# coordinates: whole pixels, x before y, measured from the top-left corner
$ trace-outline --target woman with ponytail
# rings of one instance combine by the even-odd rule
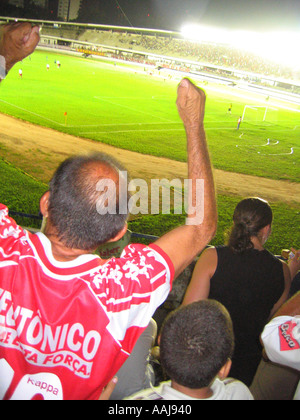
[[[264,245],[270,235],[273,216],[271,208],[267,202],[259,198],[248,198],[241,201],[234,210],[233,223],[226,245],[207,248],[202,254],[198,260],[184,298],[183,305],[202,299],[214,299],[222,303],[228,310],[232,318],[235,336],[235,349],[230,376],[241,381],[250,386],[261,358],[261,348],[259,337],[270,316],[287,300],[292,278],[288,265],[264,249]]]

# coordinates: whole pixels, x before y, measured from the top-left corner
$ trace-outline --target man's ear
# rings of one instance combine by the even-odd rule
[[[120,240],[126,233],[128,228],[127,224],[126,222],[123,228],[114,238],[110,239],[107,243],[114,242],[116,242]]]
[[[232,364],[232,363],[231,359],[228,359],[224,366],[223,366],[219,372],[218,377],[222,380],[226,379],[228,377]]]
[[[48,213],[49,201],[50,192],[48,191],[41,197],[40,202],[40,210],[43,216],[46,218],[48,217]]]

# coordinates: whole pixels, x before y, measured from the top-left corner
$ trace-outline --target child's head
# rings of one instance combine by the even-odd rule
[[[230,316],[227,310],[219,302],[212,300],[202,300],[180,308],[169,315],[166,319],[161,330],[160,345],[160,356],[162,367],[169,378],[182,386],[193,389],[197,389],[209,387],[214,379],[227,362],[232,356],[234,348],[234,337],[232,324]]]

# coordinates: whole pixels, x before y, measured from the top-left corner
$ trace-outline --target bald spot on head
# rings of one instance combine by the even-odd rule
[[[115,184],[115,188],[112,192],[115,194],[110,198],[118,201],[119,181],[119,173],[117,169],[112,164],[105,162],[100,162],[95,160],[84,163],[78,172],[77,185],[80,190],[81,194],[85,195],[86,199],[93,205],[98,201],[103,193],[107,193],[107,189],[104,191],[96,187],[100,181],[110,180]]]

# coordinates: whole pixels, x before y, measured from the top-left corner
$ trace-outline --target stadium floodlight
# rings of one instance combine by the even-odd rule
[[[300,58],[299,54],[297,50],[297,45],[300,45],[300,32],[279,31],[277,32],[270,32],[266,34],[261,43],[258,47],[261,54],[262,55],[271,60],[296,69],[300,69]]]
[[[214,42],[221,43],[219,42],[228,43],[229,41],[229,36],[230,32],[224,29],[213,27],[201,25],[193,24],[187,24],[182,27],[181,32],[184,38],[198,42]]]
[[[236,31],[232,31],[232,33],[230,39],[230,44],[244,50],[251,50],[255,51],[257,50],[257,46],[260,44],[261,40],[261,35],[255,32],[251,31],[242,30],[238,30]]]
[[[300,32],[279,31],[265,32],[259,32],[240,30],[231,30],[201,25],[192,24],[183,26],[181,32],[184,38],[198,42],[211,42],[230,45],[237,48],[254,53],[264,58],[283,65],[296,69],[300,69],[300,56],[296,49],[300,42]]]

